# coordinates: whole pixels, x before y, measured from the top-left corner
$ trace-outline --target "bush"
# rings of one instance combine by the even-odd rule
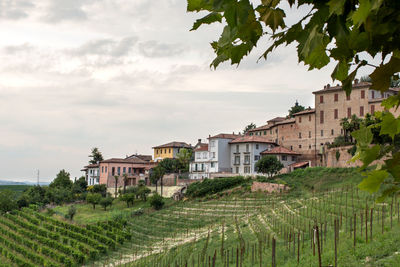
[[[106,198],[102,198],[100,201],[100,205],[104,208],[105,211],[107,207],[112,205],[113,199],[114,198],[108,197],[104,197]]]
[[[76,207],[73,205],[71,205],[68,210],[68,214],[67,212],[66,216],[68,219],[73,220],[73,218],[76,213]]]
[[[158,193],[154,193],[154,194],[150,199],[150,204],[154,209],[159,210],[163,208],[161,207],[163,207],[165,203],[163,199]]]
[[[97,203],[98,205],[102,197],[100,193],[88,193],[86,199],[87,203],[92,204],[93,206],[93,208],[94,210]]]
[[[210,179],[206,179],[200,182],[196,182],[189,185],[187,189],[186,195],[190,197],[200,197],[204,196],[208,194],[214,194],[221,191],[234,187],[243,183],[246,181],[243,176],[236,176],[238,177],[220,178]]]

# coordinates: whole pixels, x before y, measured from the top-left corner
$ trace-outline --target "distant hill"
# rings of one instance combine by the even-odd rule
[[[0,180],[0,185],[36,185],[36,183],[34,182],[24,181],[26,182],[20,182],[4,180]],[[38,184],[43,185],[49,185],[49,182],[41,182]]]

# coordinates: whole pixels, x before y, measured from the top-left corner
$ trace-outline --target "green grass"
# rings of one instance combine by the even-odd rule
[[[9,190],[14,192],[18,195],[22,194],[24,191],[33,186],[29,185],[0,185],[0,191],[5,190]]]

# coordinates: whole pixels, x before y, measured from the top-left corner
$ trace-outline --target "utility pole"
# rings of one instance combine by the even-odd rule
[[[39,179],[40,171],[38,168],[37,173],[37,184],[39,187]]]

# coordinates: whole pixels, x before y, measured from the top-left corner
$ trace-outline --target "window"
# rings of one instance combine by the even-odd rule
[[[371,114],[374,114],[375,110],[375,106],[373,105],[371,105]]]
[[[112,167],[112,176],[114,176],[115,172],[115,167]]]
[[[335,109],[334,112],[334,119],[338,119],[338,109]]]
[[[195,171],[199,170],[198,169],[198,164],[196,162],[195,167]]]
[[[324,98],[322,94],[320,97],[320,103],[324,103]]]
[[[123,173],[126,173],[126,167],[123,167]]]
[[[350,96],[351,95],[346,95],[346,100],[350,101],[349,100],[351,99]]]
[[[301,115],[299,118],[299,123],[303,122],[302,121]]]
[[[207,157],[207,152],[203,152],[203,159],[206,159]]]
[[[164,153],[166,154],[167,153],[167,149],[164,149]]]
[[[311,145],[309,145],[309,149],[311,149]]]
[[[293,150],[293,146],[290,146],[290,150]]]
[[[202,163],[201,166],[201,171],[204,171],[204,163]]]
[[[244,164],[250,164],[250,155],[245,155],[244,160]]]
[[[119,167],[117,168],[118,172],[117,170],[118,174],[119,176],[121,172],[121,168]]]
[[[236,173],[239,173],[239,167],[236,167]]]
[[[362,106],[360,106],[360,116],[363,117],[364,115],[364,107]]]
[[[212,158],[216,158],[216,152],[212,152]]]
[[[311,121],[311,115],[309,115],[309,121]]]
[[[284,139],[283,135],[281,139],[282,139],[283,142]]]
[[[323,135],[323,130],[321,130],[321,138]]]
[[[107,165],[105,168],[105,173],[107,173]]]
[[[299,145],[299,149],[303,148],[302,147],[302,145]]]
[[[236,156],[235,157],[234,164],[236,165],[240,165],[240,156],[238,155]]]
[[[320,124],[323,124],[324,122],[324,111],[320,111]]]
[[[334,129],[331,129],[331,135],[334,135]]]
[[[238,154],[239,150],[239,145],[236,145],[236,151]]]
[[[351,118],[351,108],[349,108],[351,107],[347,108],[347,117],[350,118]]]
[[[375,92],[373,91],[371,91],[372,99],[376,98],[375,97]]]
[[[128,169],[128,173],[131,173],[132,172],[132,168],[130,166]]]
[[[169,147],[168,153],[171,153],[171,149]]]
[[[200,159],[201,157],[200,153],[195,153],[196,157],[196,159]]]
[[[334,94],[334,102],[338,102],[338,94],[336,94],[338,93]]]
[[[259,149],[259,144],[256,144],[256,149]]]
[[[303,138],[301,136],[301,132],[298,133],[299,139]]]
[[[104,166],[102,166],[102,173],[104,173]]]
[[[342,128],[341,130],[341,135],[343,135],[343,131],[344,132]]]
[[[287,156],[286,155],[282,155],[282,161],[287,161]]]
[[[264,135],[268,134],[267,133],[267,131],[264,131]]]
[[[255,155],[254,158],[255,161],[258,161],[260,157],[259,155]]]
[[[244,169],[244,173],[250,173],[250,167],[249,166],[245,166]]]
[[[311,138],[311,131],[309,131],[308,137]]]
[[[270,129],[270,134],[272,134],[272,129]]]
[[[365,90],[361,90],[361,99],[365,99]]]
[[[291,159],[291,161],[296,161],[296,157],[294,156],[292,156]]]
[[[246,152],[249,152],[249,144],[246,144]]]
[[[215,167],[215,163],[213,162],[211,162],[211,168],[214,168]]]

